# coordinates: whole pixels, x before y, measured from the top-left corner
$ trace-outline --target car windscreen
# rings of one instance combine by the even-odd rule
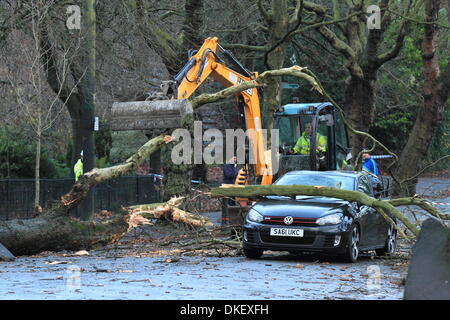
[[[354,178],[352,177],[339,176],[335,175],[309,174],[294,175],[284,175],[278,180],[273,184],[278,185],[299,185],[320,186],[329,187],[347,190],[354,190]]]

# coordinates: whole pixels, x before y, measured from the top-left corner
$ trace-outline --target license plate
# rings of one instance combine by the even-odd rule
[[[304,231],[303,229],[283,228],[271,228],[270,231],[270,235],[273,236],[279,236],[298,237],[303,237],[304,233]]]

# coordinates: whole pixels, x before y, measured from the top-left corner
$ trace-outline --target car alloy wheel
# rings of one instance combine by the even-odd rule
[[[387,253],[390,254],[394,253],[396,246],[396,231],[395,229],[391,224],[388,230],[387,247]]]
[[[377,255],[381,256],[384,255],[390,255],[394,253],[396,249],[396,237],[397,233],[395,228],[393,225],[389,225],[388,229],[387,236],[384,248],[376,250]]]
[[[351,245],[350,243],[351,249],[351,259],[352,261],[356,261],[357,260],[359,255],[359,251],[358,247],[360,238],[358,226],[354,225],[351,234]]]
[[[360,235],[358,226],[354,224],[351,228],[349,233],[347,234],[348,238],[348,244],[345,252],[342,256],[341,254],[341,259],[346,262],[350,262],[352,263],[357,261],[359,254],[359,248],[358,248],[360,240]]]

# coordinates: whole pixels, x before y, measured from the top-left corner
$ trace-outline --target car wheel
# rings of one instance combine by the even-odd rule
[[[388,229],[387,236],[385,244],[385,247],[375,250],[377,255],[379,256],[388,255],[388,256],[394,253],[396,248],[396,238],[397,232],[395,228],[392,224],[390,224]]]
[[[245,248],[243,249],[244,255],[248,258],[253,259],[257,259],[261,257],[263,253],[263,250],[257,249],[251,249]]]
[[[350,262],[352,263],[357,261],[359,254],[359,250],[360,234],[359,229],[357,225],[353,225],[349,234],[348,235],[348,245],[345,252],[342,257],[345,262]]]

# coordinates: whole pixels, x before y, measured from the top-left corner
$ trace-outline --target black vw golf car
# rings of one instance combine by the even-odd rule
[[[272,250],[296,252],[317,252],[335,255],[349,262],[355,262],[362,251],[375,250],[378,255],[391,254],[395,251],[396,243],[396,230],[374,209],[356,202],[352,203],[340,199],[325,197],[302,196],[290,197],[268,196],[252,206],[247,214],[243,228],[243,246],[244,254],[249,258],[260,258],[264,250]],[[372,181],[367,173],[330,171],[294,171],[283,175],[273,185],[292,185],[296,184],[331,187],[363,192],[372,197],[381,197],[374,193]]]

